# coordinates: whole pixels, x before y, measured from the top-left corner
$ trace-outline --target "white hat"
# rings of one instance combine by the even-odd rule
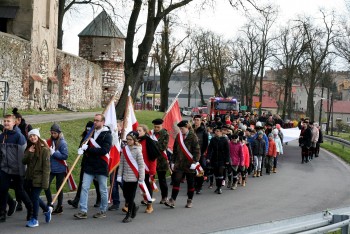
[[[262,124],[259,120],[256,124],[256,127],[262,127]]]
[[[277,135],[278,133],[278,129],[274,129],[273,128],[272,133]]]
[[[28,132],[28,138],[30,135],[34,135],[33,134],[38,136],[40,139],[40,134],[39,129],[32,129],[32,130]]]

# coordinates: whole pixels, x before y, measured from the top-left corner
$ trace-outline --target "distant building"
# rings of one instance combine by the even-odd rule
[[[346,101],[334,100],[333,103],[333,117],[334,121],[338,120],[342,120],[343,123],[348,123],[346,124],[350,125],[350,101]],[[327,100],[323,100],[322,103],[322,112],[321,116],[323,120],[326,120],[328,115],[332,113],[329,110],[331,102]],[[316,104],[315,109],[315,120],[318,121],[319,119],[319,115],[321,102],[320,101]]]

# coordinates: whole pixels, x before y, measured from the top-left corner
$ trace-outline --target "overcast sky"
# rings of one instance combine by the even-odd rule
[[[234,38],[238,30],[245,23],[245,18],[243,14],[243,10],[238,11],[234,9],[228,4],[228,0],[215,0],[216,4],[214,8],[208,8],[202,11],[198,11],[196,0],[183,9],[177,11],[176,13],[184,26],[183,30],[185,31],[185,27],[188,25],[194,28],[198,26],[209,29],[228,38]],[[346,14],[345,0],[274,0],[273,3],[279,5],[280,11],[278,20],[275,25],[282,25],[289,19],[296,18],[297,15],[311,15],[316,17],[320,17],[319,10],[321,8],[328,10],[334,10],[338,14]],[[91,22],[93,18],[97,16],[98,12],[94,13],[90,7],[85,7],[84,9],[80,9],[78,14],[74,13],[65,18],[64,33],[63,50],[73,54],[78,55],[79,40],[77,35]],[[128,17],[125,17],[128,13],[121,10],[119,13],[122,17],[115,18],[116,24],[125,35]],[[268,1],[266,0],[256,0],[259,3]]]

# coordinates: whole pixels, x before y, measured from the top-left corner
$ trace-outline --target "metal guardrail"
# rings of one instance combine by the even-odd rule
[[[212,233],[223,234],[247,234],[245,233],[254,234],[288,234],[295,233],[306,234],[325,233],[336,230],[341,229],[341,233],[344,234],[349,232],[350,216],[350,207],[323,211],[320,213],[312,214],[283,220],[273,221],[265,223],[243,227],[238,228],[219,231]]]
[[[343,150],[344,148],[345,147],[349,147],[350,149],[350,141],[337,137],[334,136],[324,135],[324,139],[332,143],[335,142],[333,143],[337,143],[343,146]]]

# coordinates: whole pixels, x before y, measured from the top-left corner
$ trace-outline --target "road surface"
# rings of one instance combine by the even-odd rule
[[[25,228],[25,211],[19,212],[8,218],[6,223],[0,223],[0,233],[37,233],[75,233],[79,234],[128,233],[209,233],[215,231],[294,217],[317,212],[327,209],[350,206],[350,198],[348,191],[350,184],[350,171],[349,166],[325,151],[321,152],[320,157],[306,164],[301,164],[300,149],[294,141],[285,147],[285,155],[280,157],[277,174],[268,175],[258,178],[248,177],[247,187],[240,187],[234,191],[223,188],[223,194],[219,195],[214,193],[214,189],[209,190],[206,182],[203,193],[194,197],[192,210],[185,208],[186,200],[186,185],[182,183],[175,210],[159,204],[160,198],[160,193],[155,193],[156,201],[154,205],[154,214],[144,214],[145,207],[141,207],[137,216],[131,223],[125,224],[121,222],[124,216],[121,210],[108,212],[106,219],[95,219],[91,216],[99,210],[92,207],[94,198],[90,198],[90,206],[87,220],[77,220],[72,216],[77,210],[69,207],[64,200],[64,215],[54,216],[50,224],[44,223],[44,216],[40,213],[39,219],[40,227],[33,229]],[[136,202],[140,204],[141,196],[137,194]]]

